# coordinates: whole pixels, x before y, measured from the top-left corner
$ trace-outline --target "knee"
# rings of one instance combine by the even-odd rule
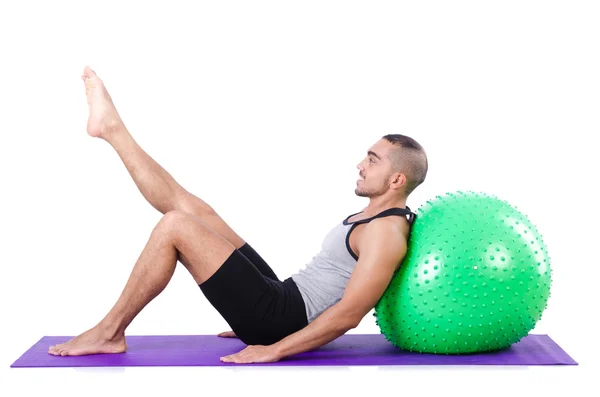
[[[190,214],[180,210],[172,210],[165,213],[159,222],[157,226],[162,232],[167,234],[172,235],[181,230],[190,220]]]
[[[178,239],[183,236],[186,237],[192,236],[199,237],[211,232],[210,227],[197,216],[181,210],[172,210],[165,213],[159,222],[156,228],[161,230],[160,232],[174,239]]]

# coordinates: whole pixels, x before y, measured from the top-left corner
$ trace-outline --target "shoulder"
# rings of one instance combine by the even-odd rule
[[[365,227],[364,232],[361,236],[361,240],[368,241],[377,238],[385,237],[393,240],[398,239],[406,240],[404,224],[406,223],[404,218],[393,216],[386,216],[388,217],[377,218],[369,222]]]
[[[377,250],[387,255],[404,257],[407,246],[407,238],[405,228],[403,224],[405,220],[399,217],[393,217],[389,216],[375,219],[369,222],[366,226],[358,241],[359,253],[364,254]]]

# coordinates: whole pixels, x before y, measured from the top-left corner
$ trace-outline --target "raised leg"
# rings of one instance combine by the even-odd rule
[[[129,278],[119,299],[107,315],[94,327],[64,344],[56,345],[49,348],[49,354],[67,356],[106,353],[120,353],[126,351],[125,330],[143,308],[164,290],[174,273],[178,255],[185,259],[183,263],[199,286],[214,274],[235,249],[233,245],[192,214],[180,211],[170,211],[161,220],[154,229]]]
[[[103,139],[115,149],[139,190],[149,203],[162,214],[175,210],[188,212],[200,218],[214,230],[221,235],[237,248],[241,247],[246,243],[217,213],[213,208],[204,201],[186,190],[161,166],[140,147],[129,132],[117,111],[110,96],[101,80],[91,68],[85,67],[82,78],[85,83],[87,100],[90,110],[87,128],[89,135]]]

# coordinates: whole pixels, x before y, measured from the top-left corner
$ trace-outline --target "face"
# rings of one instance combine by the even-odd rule
[[[359,173],[359,178],[355,192],[356,195],[362,197],[373,197],[380,196],[388,192],[393,181],[391,164],[387,155],[390,150],[393,149],[393,144],[383,138],[369,149],[367,155],[357,166]]]

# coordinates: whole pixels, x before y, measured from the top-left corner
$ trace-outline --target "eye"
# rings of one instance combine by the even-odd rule
[[[371,158],[369,158],[369,161],[374,163],[374,160]]]

